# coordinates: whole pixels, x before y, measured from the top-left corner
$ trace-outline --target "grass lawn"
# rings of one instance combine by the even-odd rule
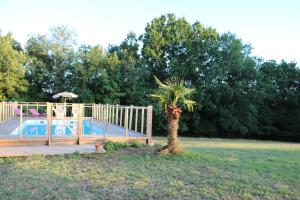
[[[0,199],[7,199],[300,199],[300,144],[273,142],[261,142],[257,141],[180,138],[181,144],[186,148],[186,152],[181,155],[161,157],[152,153],[154,148],[132,149],[126,149],[104,154],[89,154],[80,156],[76,154],[65,156],[38,156],[22,158],[0,158]],[[157,143],[161,144],[166,141],[162,138],[155,138]]]

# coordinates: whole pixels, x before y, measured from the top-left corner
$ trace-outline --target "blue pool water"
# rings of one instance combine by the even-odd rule
[[[52,123],[52,135],[55,136],[68,136],[77,135],[78,125],[77,121],[75,120],[68,120],[64,121],[60,120],[53,120]],[[26,120],[22,125],[22,135],[25,136],[46,136],[47,132],[47,121],[45,120]],[[102,135],[104,134],[104,130],[94,124],[89,120],[85,120],[84,119],[82,129],[83,127],[82,133],[87,136],[90,135]],[[19,135],[20,133],[20,126],[13,131],[10,135]]]

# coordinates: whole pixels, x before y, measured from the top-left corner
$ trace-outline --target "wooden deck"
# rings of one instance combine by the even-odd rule
[[[146,136],[140,133],[128,129],[128,134],[126,138],[125,128],[119,126],[104,122],[97,119],[92,118],[88,118],[88,120],[95,126],[100,128],[104,130],[104,133],[99,135],[82,135],[79,139],[75,136],[64,136],[64,137],[52,135],[52,139],[51,144],[78,144],[97,143],[106,140],[122,141],[129,140],[127,141],[134,140],[139,140],[144,141],[146,140]],[[45,136],[29,136],[23,135],[21,139],[19,135],[10,135],[14,130],[20,126],[20,119],[21,118],[17,117],[10,120],[5,121],[0,124],[0,146],[23,145],[44,145],[48,144],[48,137],[45,133]],[[46,120],[46,117],[23,117],[23,124],[27,120]]]
[[[142,106],[134,106],[87,103],[61,103],[39,102],[2,102],[0,105],[0,146],[9,145],[31,145],[76,144],[97,143],[106,140],[128,141],[133,140],[137,140],[144,141],[151,145],[152,141],[152,115],[153,109],[151,105],[146,107]],[[28,116],[33,108],[47,115],[43,117],[30,117]],[[83,120],[91,120],[92,128],[85,123],[79,123]],[[29,120],[44,120],[40,123],[25,123]],[[71,120],[68,125],[55,120],[63,120],[61,121]],[[22,119],[22,128],[21,135],[19,130],[20,124],[20,119]],[[43,123],[46,125],[51,123],[53,126],[39,126]],[[86,133],[91,130],[90,134]],[[24,129],[25,125],[28,128]],[[20,115],[19,118],[15,116]]]

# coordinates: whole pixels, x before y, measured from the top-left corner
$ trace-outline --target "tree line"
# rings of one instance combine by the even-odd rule
[[[300,141],[300,71],[295,62],[287,62],[282,60],[279,64],[272,60],[266,61],[251,55],[251,46],[244,43],[232,33],[218,33],[216,29],[205,26],[198,22],[192,24],[183,18],[177,18],[173,13],[155,18],[146,25],[144,33],[139,36],[131,32],[126,37],[119,45],[111,45],[105,50],[100,45],[93,46],[78,44],[74,32],[66,26],[52,27],[46,35],[36,34],[31,35],[23,49],[10,33],[5,35],[0,33],[0,101],[53,101],[52,94],[64,91],[70,91],[78,94],[79,98],[73,101],[131,105],[154,105],[153,133],[158,135],[166,133],[165,119],[161,115],[161,110],[149,95],[157,88],[154,77],[164,80],[172,76],[176,76],[185,80],[186,86],[193,86],[196,91],[192,98],[198,103],[194,113],[184,113],[180,125],[180,135],[215,137],[235,137]]]

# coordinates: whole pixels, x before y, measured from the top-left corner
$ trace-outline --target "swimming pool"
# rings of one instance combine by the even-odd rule
[[[78,135],[77,134],[78,126],[78,121],[76,120],[53,120],[52,123],[52,136],[69,136],[69,137]],[[26,120],[22,125],[22,135],[25,136],[46,136],[47,134],[47,120]],[[101,128],[97,126],[90,120],[83,120],[82,132],[84,136],[94,135],[101,136],[99,135],[104,135],[104,130]],[[20,127],[17,127],[15,130],[10,133],[10,135],[20,135]]]

